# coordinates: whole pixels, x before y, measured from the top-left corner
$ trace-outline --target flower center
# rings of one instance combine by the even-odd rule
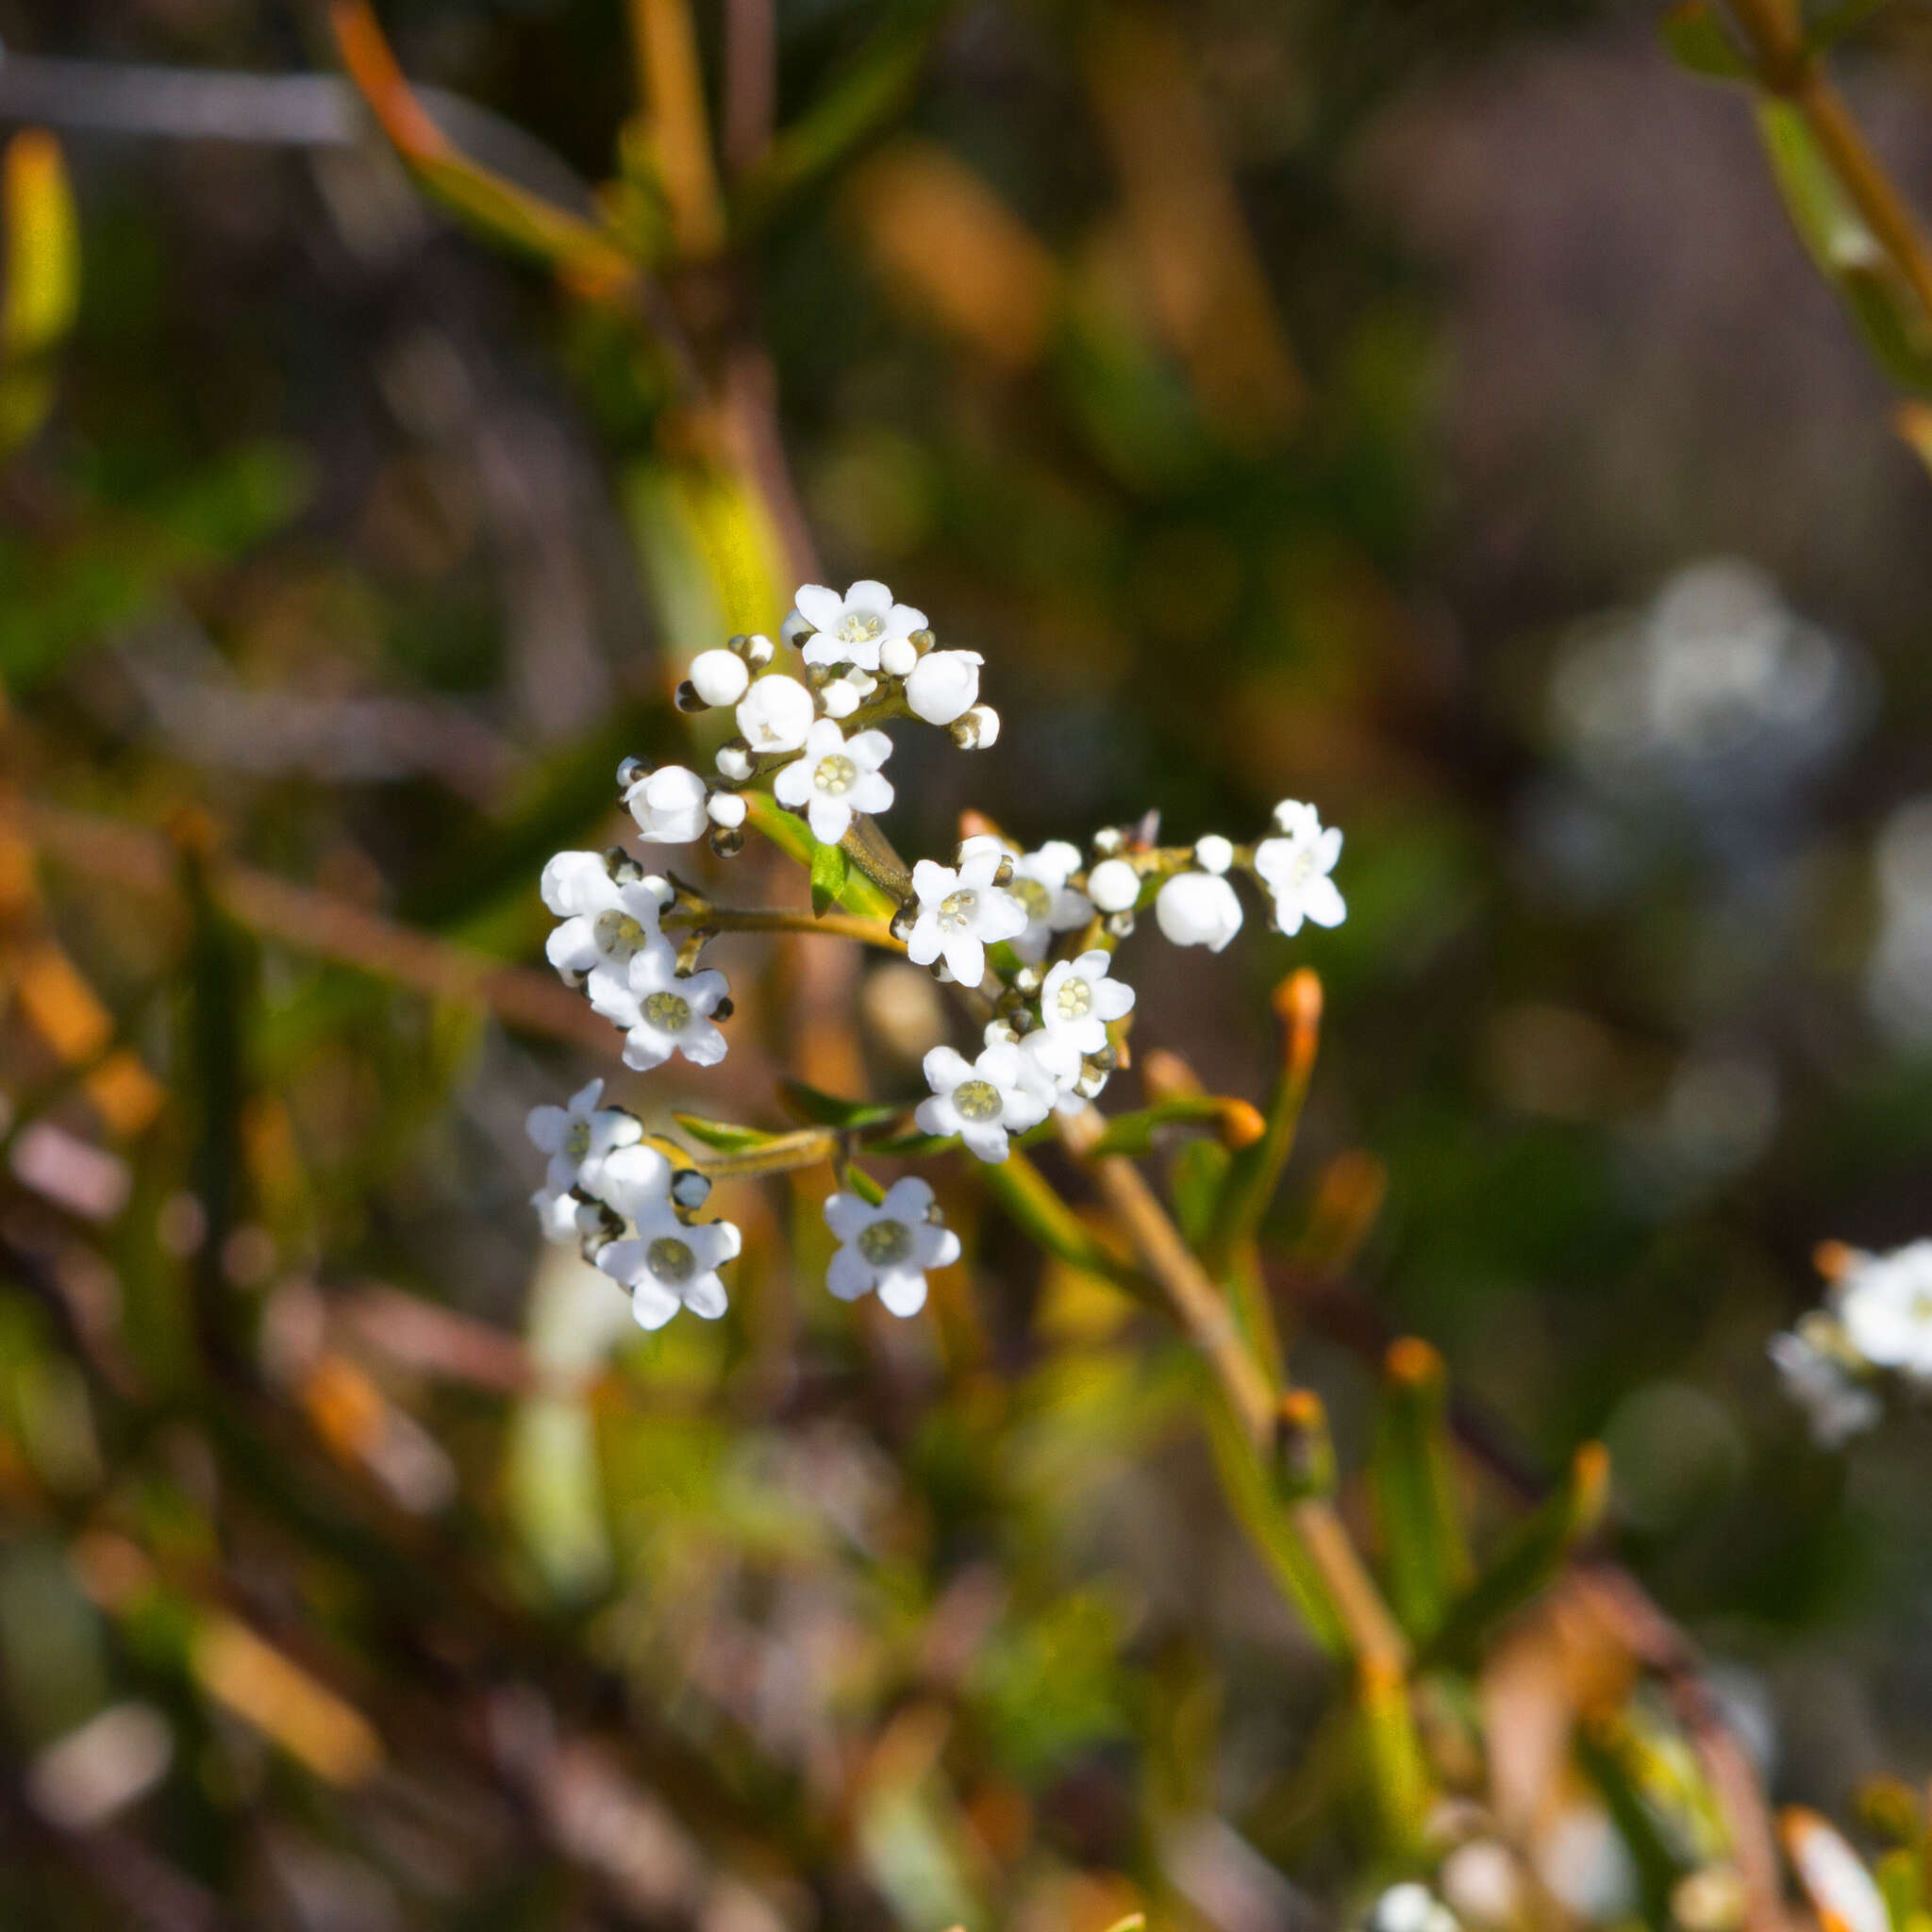
[[[642,1004],[643,1015],[653,1025],[666,1032],[680,1032],[691,1020],[691,1007],[684,998],[673,992],[660,991],[648,995]]]
[[[564,1138],[564,1150],[571,1158],[580,1161],[588,1156],[591,1141],[591,1127],[589,1120],[576,1120],[571,1124]]]
[[[674,1287],[688,1281],[695,1270],[695,1257],[690,1246],[679,1239],[666,1236],[654,1240],[646,1250],[645,1262],[648,1272],[658,1281]]]
[[[1056,1004],[1060,1017],[1069,1020],[1075,1020],[1090,1015],[1093,1006],[1092,990],[1089,980],[1077,975],[1072,975],[1058,988]]]
[[[893,1266],[909,1258],[913,1246],[911,1231],[901,1222],[882,1218],[867,1225],[858,1237],[857,1247],[865,1260],[876,1267]]]
[[[1037,923],[1047,919],[1052,908],[1052,897],[1047,889],[1037,880],[1023,876],[1015,876],[1007,889],[1020,903],[1030,923]]]
[[[987,1080],[974,1078],[962,1083],[956,1089],[952,1097],[955,1108],[963,1119],[976,1123],[997,1119],[1001,1111],[1001,1100],[998,1089]]]
[[[941,901],[937,912],[938,922],[942,930],[962,930],[970,927],[975,919],[978,904],[978,894],[971,889],[960,889],[950,893]]]
[[[879,637],[886,627],[884,619],[875,613],[863,611],[854,611],[846,614],[840,623],[837,633],[841,641],[849,643],[867,642]]]
[[[834,753],[821,759],[813,774],[813,785],[817,791],[834,796],[842,795],[851,789],[858,775],[858,768],[853,759],[843,754]]]
[[[1316,870],[1316,857],[1312,848],[1305,846],[1295,852],[1288,867],[1288,876],[1291,883],[1297,886],[1306,885]]]
[[[627,912],[613,908],[601,913],[594,922],[593,938],[600,952],[618,960],[626,959],[648,943],[649,936],[641,923]]]

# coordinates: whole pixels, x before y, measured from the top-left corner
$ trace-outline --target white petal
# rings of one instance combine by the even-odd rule
[[[858,1194],[835,1191],[824,1203],[824,1215],[829,1229],[841,1243],[850,1243],[876,1216],[875,1210]]]
[[[559,1150],[571,1124],[569,1113],[563,1108],[553,1105],[542,1105],[533,1108],[526,1117],[525,1129],[527,1137],[541,1153],[554,1154]]]
[[[811,793],[811,774],[814,761],[808,756],[786,765],[777,772],[774,780],[774,793],[778,803],[793,809],[805,806]]]
[[[915,1110],[915,1124],[923,1133],[941,1138],[949,1137],[961,1129],[959,1118],[950,1100],[943,1095],[936,1095],[921,1103]]]
[[[874,1282],[874,1270],[855,1249],[849,1246],[841,1246],[834,1255],[828,1266],[827,1288],[836,1298],[848,1301],[855,1300],[872,1289]]]
[[[879,1275],[877,1286],[879,1302],[893,1315],[905,1318],[918,1313],[926,1301],[927,1286],[924,1274],[917,1272],[892,1271]]]
[[[636,1071],[649,1071],[663,1063],[671,1055],[673,1042],[645,1024],[640,1024],[627,1032],[622,1057],[625,1064]]]
[[[552,929],[545,942],[546,958],[560,973],[587,974],[596,964],[600,957],[591,922],[587,916],[574,916]]]
[[[727,1311],[728,1300],[723,1283],[715,1271],[699,1275],[687,1285],[683,1297],[684,1306],[703,1319],[713,1320],[720,1318]]]
[[[968,988],[977,988],[985,974],[985,948],[981,940],[970,931],[947,936],[943,942],[943,952],[947,966],[960,983]]]
[[[798,590],[794,602],[796,609],[816,630],[824,631],[835,627],[844,614],[844,603],[835,591],[822,585],[806,585]]]
[[[915,895],[922,904],[935,904],[955,890],[961,882],[960,873],[927,859],[921,859],[913,866],[912,882]]]
[[[1324,875],[1310,880],[1304,895],[1304,908],[1307,918],[1319,925],[1332,928],[1342,923],[1346,913],[1345,903],[1332,880]]]
[[[974,1067],[958,1051],[947,1045],[940,1045],[929,1050],[923,1059],[923,1074],[936,1094],[948,1094],[962,1082],[974,1076]]]
[[[928,909],[917,918],[908,940],[908,958],[914,965],[928,965],[939,957],[941,946],[941,936],[937,915]]]
[[[862,769],[876,771],[892,753],[892,741],[887,734],[877,729],[866,729],[844,741],[844,750]]]
[[[726,1057],[728,1046],[726,1036],[709,1020],[695,1016],[684,1028],[678,1039],[678,1050],[688,1061],[695,1065],[707,1067],[718,1064]]]
[[[963,1123],[959,1129],[963,1144],[981,1161],[991,1164],[1003,1163],[1008,1157],[1008,1133],[1000,1123]]]
[[[539,888],[545,906],[558,917],[602,910],[613,901],[614,891],[604,858],[599,853],[572,851],[557,853],[544,866]]]
[[[930,1184],[922,1177],[909,1175],[897,1179],[886,1193],[877,1214],[911,1226],[923,1224],[935,1198]]]
[[[844,800],[815,793],[808,807],[808,818],[814,839],[822,845],[836,845],[842,840],[851,824],[852,808]]]
[[[883,619],[889,616],[892,608],[891,590],[882,582],[869,579],[856,582],[849,586],[843,601],[845,611],[874,614]]]
[[[633,1315],[639,1325],[647,1330],[656,1331],[670,1322],[684,1305],[680,1298],[645,1274],[637,1282],[632,1291]]]

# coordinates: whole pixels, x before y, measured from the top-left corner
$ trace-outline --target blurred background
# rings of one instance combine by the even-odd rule
[[[730,625],[690,565],[692,504],[668,472],[661,393],[619,328],[431,209],[339,80],[325,23],[294,0],[0,0],[0,124],[56,132],[77,206],[78,308],[70,336],[10,388],[0,553],[0,1725],[8,1766],[0,1915],[15,1925],[1092,1927],[1150,1905],[1161,1925],[1317,1925],[1360,1903],[1357,1840],[1322,1779],[1324,1667],[1229,1524],[1193,1426],[1180,1350],[941,1183],[971,1256],[913,1324],[828,1300],[814,1188],[719,1191],[750,1241],[728,1321],[641,1337],[575,1257],[540,1242],[524,1113],[604,1072],[629,1104],[773,1123],[773,1074],[906,1098],[941,1021],[922,975],[794,944],[722,945],[741,1008],[724,1069],[635,1077],[542,967],[537,868],[558,845],[610,842],[617,758],[683,756],[671,689]],[[876,575],[986,662],[998,747],[906,770],[890,828],[904,852],[939,852],[970,805],[1033,843],[1160,809],[1167,837],[1250,836],[1283,795],[1346,827],[1344,927],[1202,954],[1135,941],[1139,1042],[1182,1053],[1216,1090],[1261,1098],[1276,1058],[1266,990],[1297,962],[1325,982],[1323,1058],[1271,1245],[1294,1356],[1358,1462],[1378,1334],[1426,1336],[1508,1457],[1534,1471],[1598,1434],[1613,1452],[1616,1549],[1710,1654],[1776,1794],[1840,1810],[1861,1778],[1932,1768],[1932,1545],[1921,1418],[1828,1457],[1776,1390],[1764,1341],[1818,1296],[1811,1247],[1932,1234],[1932,484],[1779,207],[1741,97],[1671,66],[1647,5],[1208,0],[1183,6],[780,0],[774,25],[779,125],[841,98],[857,132],[762,224],[730,275],[769,356],[798,508],[830,582]],[[608,175],[636,93],[619,0],[397,0],[381,12],[401,65],[465,150],[567,207]],[[1844,85],[1902,184],[1932,193],[1927,16],[1901,0],[1847,48]],[[803,889],[757,855],[690,863],[745,904]],[[1636,1909],[1614,1869],[1574,1909],[1606,1923]],[[707,71],[724,60],[720,8],[696,6]]]

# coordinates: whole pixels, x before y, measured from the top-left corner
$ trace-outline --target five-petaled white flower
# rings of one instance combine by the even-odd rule
[[[1853,1351],[1876,1366],[1897,1370],[1912,1377],[1932,1380],[1932,1241],[1921,1240],[1883,1257],[1861,1257],[1839,1284],[1835,1296],[1839,1317]]]
[[[1177,945],[1204,945],[1218,953],[1227,945],[1242,924],[1242,909],[1232,887],[1224,877],[1203,872],[1188,871],[1176,874],[1163,883],[1156,898],[1156,914],[1161,932]]]
[[[630,785],[624,799],[645,841],[658,843],[687,843],[697,839],[708,829],[705,779],[687,768],[673,765],[658,768]]]
[[[1043,958],[1056,934],[1084,925],[1095,913],[1091,901],[1066,882],[1081,864],[1079,848],[1064,841],[1050,841],[1034,852],[1015,858],[1013,876],[1007,890],[1019,901],[1027,916],[1027,926],[1010,941],[1021,958],[1034,964]]]
[[[871,673],[880,670],[880,650],[888,641],[903,642],[926,626],[924,613],[909,606],[894,603],[887,586],[873,579],[853,583],[842,598],[827,586],[803,585],[796,594],[796,609],[816,633],[804,641],[803,660],[809,665],[851,664]]]
[[[808,688],[794,678],[774,673],[757,680],[736,708],[738,727],[754,753],[766,754],[796,750],[804,744],[814,719],[816,709]]]
[[[661,940],[632,957],[628,982],[620,997],[591,999],[595,1008],[626,1031],[623,1057],[625,1064],[641,1072],[660,1065],[675,1051],[694,1064],[710,1067],[724,1058],[727,1049],[725,1037],[709,1017],[729,991],[724,974],[707,969],[683,976],[676,972],[676,952]]]
[[[957,650],[932,651],[917,660],[907,676],[905,691],[908,705],[917,718],[938,726],[951,725],[977,703],[982,658],[977,652]]]
[[[1031,1090],[1019,1047],[998,1041],[986,1046],[973,1062],[947,1045],[928,1051],[922,1064],[933,1095],[919,1105],[914,1117],[923,1131],[940,1136],[958,1135],[970,1152],[984,1162],[998,1163],[1008,1158],[1008,1134],[1031,1128],[1044,1119],[1050,1105]]]
[[[658,936],[661,907],[671,898],[671,889],[662,878],[647,876],[620,883],[612,878],[603,856],[589,852],[556,853],[544,867],[540,887],[544,905],[562,921],[547,937],[546,955],[561,974],[589,979],[594,998],[601,981],[615,989],[626,983],[630,958]]]
[[[908,941],[908,958],[915,964],[927,965],[941,958],[954,978],[966,987],[976,988],[986,973],[985,945],[1017,938],[1028,925],[1026,908],[1014,894],[992,884],[1005,856],[995,840],[970,841],[957,870],[921,859],[913,868],[912,884],[919,909]]]
[[[1080,1057],[1099,1053],[1107,1044],[1107,1024],[1124,1017],[1135,1006],[1135,989],[1109,976],[1112,958],[1107,951],[1097,948],[1055,964],[1047,973],[1041,993],[1041,1013],[1044,1032]]]
[[[850,1301],[875,1288],[881,1303],[894,1315],[910,1316],[923,1307],[926,1295],[926,1271],[957,1262],[961,1250],[958,1237],[933,1217],[933,1191],[925,1180],[910,1175],[896,1181],[877,1207],[855,1193],[834,1192],[824,1202],[825,1220],[841,1245],[829,1264],[827,1284],[834,1296]]]
[[[1282,835],[1262,841],[1255,850],[1254,868],[1272,894],[1275,921],[1285,935],[1298,932],[1305,919],[1324,927],[1337,926],[1345,919],[1345,902],[1329,876],[1342,848],[1342,832],[1337,827],[1323,828],[1316,807],[1295,801],[1284,801],[1275,808],[1274,818]]]
[[[814,839],[823,845],[836,845],[843,837],[856,811],[876,813],[891,808],[894,789],[878,769],[892,750],[891,740],[881,731],[870,728],[846,739],[835,720],[820,718],[807,734],[802,757],[779,770],[773,784],[778,803],[806,812]]]
[[[540,1106],[532,1109],[525,1122],[528,1138],[549,1159],[544,1185],[552,1193],[566,1193],[580,1183],[588,1192],[596,1193],[603,1162],[612,1152],[640,1141],[642,1129],[636,1118],[623,1109],[598,1108],[605,1082],[598,1077],[572,1095],[566,1107]]]
[[[739,1228],[728,1221],[686,1224],[667,1204],[639,1215],[634,1236],[607,1243],[597,1254],[595,1265],[631,1291],[635,1318],[644,1329],[661,1328],[682,1307],[708,1320],[724,1314],[728,1299],[717,1271],[721,1264],[738,1256],[741,1245]]]
[[[1824,1449],[1838,1449],[1852,1437],[1876,1425],[1883,1409],[1875,1391],[1856,1381],[1832,1351],[1818,1345],[1807,1328],[1811,1322],[1829,1319],[1814,1316],[1800,1324],[1798,1330],[1771,1336],[1767,1349],[1789,1395],[1806,1414],[1812,1439]]]

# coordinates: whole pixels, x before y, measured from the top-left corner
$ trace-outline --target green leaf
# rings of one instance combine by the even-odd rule
[[[1191,1248],[1198,1249],[1205,1239],[1232,1158],[1226,1148],[1215,1140],[1191,1140],[1182,1143],[1174,1153],[1170,1174],[1170,1187],[1177,1225]]]
[[[898,1118],[905,1109],[892,1105],[846,1100],[791,1078],[779,1081],[777,1091],[782,1105],[795,1116],[809,1123],[845,1129],[859,1129],[881,1124]]]
[[[821,917],[839,902],[846,887],[850,863],[842,845],[815,844],[811,861],[810,889],[814,915]]]
[[[1441,1358],[1427,1343],[1407,1339],[1389,1350],[1370,1470],[1372,1495],[1382,1543],[1391,1606],[1411,1635],[1425,1641],[1440,1625],[1451,1604],[1469,1588],[1473,1573],[1456,1499],[1446,1423],[1446,1387]]]
[[[702,1144],[724,1152],[738,1152],[768,1144],[781,1137],[768,1131],[709,1119],[687,1112],[674,1110],[672,1118],[685,1133]]]
[[[1608,1457],[1601,1443],[1587,1442],[1578,1449],[1561,1485],[1515,1532],[1492,1564],[1449,1610],[1428,1648],[1429,1659],[1464,1663],[1474,1660],[1486,1631],[1522,1607],[1552,1580],[1576,1545],[1592,1532],[1602,1516],[1608,1495]]]
[[[1138,1158],[1151,1150],[1158,1129],[1172,1125],[1204,1125],[1219,1130],[1228,1118],[1228,1102],[1219,1095],[1180,1095],[1141,1109],[1113,1117],[1089,1152],[1091,1157],[1121,1155]]]
[[[1680,66],[1706,78],[1746,82],[1753,77],[1753,66],[1735,42],[1721,15],[1709,0],[1682,0],[1664,13],[1660,25],[1666,48]]]
[[[984,1165],[982,1172],[987,1189],[1008,1217],[1044,1250],[1067,1265],[1113,1282],[1139,1296],[1146,1291],[1133,1269],[1114,1257],[1079,1219],[1030,1159],[1014,1148],[1005,1162]],[[955,1144],[951,1139],[938,1142],[941,1147]]]
[[[742,794],[747,808],[747,825],[808,868],[813,862],[817,845],[804,821],[778,805],[769,792],[749,790]],[[841,897],[846,909],[864,915],[891,919],[899,911],[899,903],[858,868],[850,868]]]

